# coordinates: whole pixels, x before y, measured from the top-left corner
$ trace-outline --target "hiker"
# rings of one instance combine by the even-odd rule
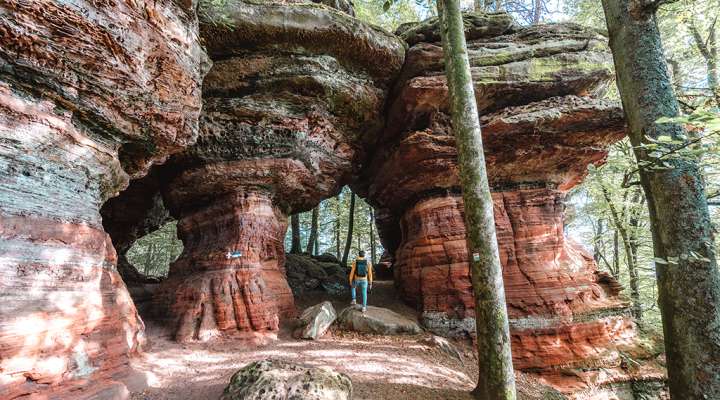
[[[353,261],[349,277],[352,298],[351,305],[356,305],[356,289],[359,285],[362,295],[362,312],[366,312],[367,308],[367,289],[372,289],[373,275],[373,271],[371,263],[364,258],[365,254],[362,250],[358,252],[358,257]]]

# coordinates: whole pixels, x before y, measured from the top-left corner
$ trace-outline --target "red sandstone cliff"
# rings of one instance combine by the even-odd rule
[[[0,294],[0,398],[6,399],[31,394],[63,394],[82,384],[86,391],[73,393],[73,398],[91,398],[99,393],[120,395],[127,390],[119,381],[127,367],[128,359],[143,343],[143,325],[115,268],[115,251],[102,227],[99,211],[101,204],[126,186],[130,177],[143,176],[149,165],[192,143],[197,135],[200,106],[200,83],[208,62],[199,44],[195,12],[172,1],[99,2],[78,0],[61,2],[0,0],[0,147]]]
[[[519,28],[504,14],[466,15],[466,30],[472,73],[481,119],[489,181],[492,187],[497,232],[510,317],[514,364],[520,370],[535,372],[570,393],[612,381],[595,380],[594,372],[577,373],[573,379],[563,378],[565,372],[600,364],[620,372],[613,379],[626,382],[631,376],[620,369],[620,351],[637,348],[636,332],[625,301],[619,297],[619,285],[607,275],[599,273],[591,257],[563,234],[564,194],[583,179],[588,165],[603,162],[610,144],[624,137],[624,122],[620,106],[589,95],[601,92],[611,78],[611,57],[602,36],[573,24],[543,25]],[[473,335],[475,324],[456,151],[447,110],[447,90],[436,22],[432,20],[417,25],[401,27],[400,33],[411,45],[399,79],[389,100],[388,124],[357,188],[378,210],[378,229],[386,248],[394,252],[395,281],[405,300],[419,307],[425,327],[445,335]]]

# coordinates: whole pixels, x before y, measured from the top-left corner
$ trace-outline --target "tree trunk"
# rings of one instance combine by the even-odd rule
[[[604,230],[603,219],[599,219],[596,227],[594,227],[593,250],[593,257],[596,264],[600,265],[601,257],[600,258],[601,252],[601,240]]]
[[[718,50],[715,23],[709,29],[707,40],[704,39],[696,25],[695,19],[694,15],[689,23],[689,28],[696,46],[698,50],[706,61],[706,70],[708,86],[715,100],[716,105],[720,106],[720,85],[718,73]]]
[[[299,214],[295,214],[291,216],[291,228],[292,242],[291,246],[290,253],[295,254],[299,254],[301,251],[300,226]]]
[[[657,2],[630,0],[602,0],[617,74],[617,82],[629,128],[629,136],[640,167],[640,177],[649,211],[656,263],[659,303],[662,317],[670,391],[672,398],[687,400],[720,398],[720,278],[713,247],[713,235],[704,191],[697,163],[691,157],[658,159],[657,151],[649,151],[642,145],[662,137],[683,141],[688,135],[681,123],[656,123],[660,117],[676,117],[679,113],[677,101],[673,94],[655,17]]]
[[[310,233],[308,239],[306,248],[306,252],[312,255],[314,253],[313,251],[317,241],[318,231],[319,205],[312,210],[311,224]]]
[[[543,0],[533,0],[533,24],[535,25],[540,23],[543,9]]]
[[[372,265],[376,265],[376,244],[374,228],[375,223],[374,214],[374,209],[370,207],[370,235],[371,257],[371,261]]]
[[[613,269],[612,273],[615,278],[619,280],[619,270],[620,272],[619,263],[619,234],[617,229],[615,228],[613,238]]]
[[[640,296],[640,281],[638,269],[638,250],[639,246],[638,242],[639,220],[639,207],[642,206],[641,201],[642,199],[640,190],[636,190],[632,198],[632,204],[634,207],[629,211],[628,230],[628,255],[630,259],[628,263],[628,269],[630,280],[631,298],[633,302],[633,315],[641,326],[643,317],[642,304]]]
[[[498,250],[492,201],[487,176],[479,119],[467,51],[459,0],[438,0],[437,4],[441,25],[441,34],[450,100],[450,110],[453,130],[458,150],[458,160],[465,212],[465,222],[467,233],[467,244],[475,304],[475,311],[479,372],[478,384],[473,393],[476,398],[483,400],[516,400],[515,380],[512,362],[508,318],[501,265]]]
[[[630,232],[631,224],[634,220],[636,227],[638,222],[637,217],[633,218],[632,213],[636,211],[632,209],[628,210],[631,215],[629,226],[625,225],[625,214],[627,207],[623,205],[622,212],[618,211],[607,188],[600,182],[602,192],[611,214],[613,224],[622,239],[626,263],[630,279],[630,293],[633,304],[632,309],[632,314],[638,323],[642,325],[642,304],[640,299],[639,286],[639,281],[637,269],[637,244],[632,235],[637,235],[637,228]],[[640,193],[637,191],[632,204],[640,201]],[[626,191],[623,196],[624,201],[628,195]]]
[[[339,195],[335,198],[336,202],[336,210],[335,217],[336,215],[335,224],[335,236],[336,256],[339,260],[341,256],[340,247],[341,249],[341,229],[340,225],[341,219],[341,208]]]
[[[347,265],[348,258],[350,250],[352,243],[352,238],[354,221],[355,199],[355,194],[351,192],[351,197],[349,214],[348,221],[348,228],[345,247],[343,254],[342,261],[342,265]]]

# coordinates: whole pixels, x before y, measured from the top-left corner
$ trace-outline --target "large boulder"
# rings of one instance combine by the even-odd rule
[[[264,360],[254,362],[241,369],[233,375],[220,400],[351,400],[353,391],[351,379],[346,375],[328,368],[317,368],[288,362],[280,360]]]
[[[395,312],[388,309],[372,306],[368,306],[366,312],[363,312],[360,306],[351,306],[342,310],[338,317],[338,324],[342,329],[365,333],[372,333],[385,335],[416,334],[422,333],[422,328],[415,322]]]
[[[323,336],[335,321],[337,317],[336,311],[333,306],[328,300],[324,302],[308,308],[299,316],[297,323],[297,328],[294,336],[305,339],[317,339]]]

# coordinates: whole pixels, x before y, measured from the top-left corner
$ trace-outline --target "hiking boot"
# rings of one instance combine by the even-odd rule
[[[351,306],[353,306],[357,304],[356,300],[353,299],[351,302]]]
[[[363,306],[362,309],[362,313],[366,313],[367,309],[367,307]]]

